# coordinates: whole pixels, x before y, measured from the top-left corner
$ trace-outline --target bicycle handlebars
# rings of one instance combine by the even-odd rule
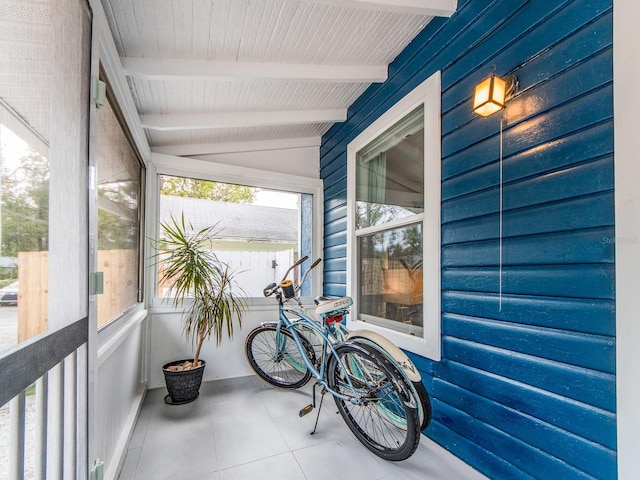
[[[277,288],[277,284],[275,283],[271,283],[271,284],[264,288],[263,291],[264,296],[267,297],[271,296],[275,291]]]
[[[321,261],[320,257],[313,262],[313,263],[309,268],[304,274],[298,286],[295,287],[295,292],[297,293],[306,280],[306,279],[308,275],[314,267],[315,268]]]
[[[321,262],[321,258],[317,258],[312,264],[309,268],[304,274],[299,284],[296,286],[294,291],[297,293],[306,280],[307,277],[310,271],[314,268]],[[281,288],[280,284],[272,283],[263,289],[263,293],[266,298],[274,294],[277,290]],[[282,279],[281,283],[284,282],[291,271],[305,262],[310,257],[304,256],[294,263],[286,272]]]
[[[288,275],[291,271],[292,270],[303,263],[308,259],[308,256],[305,256],[301,258],[290,267],[289,268],[284,275],[281,281],[285,281]]]

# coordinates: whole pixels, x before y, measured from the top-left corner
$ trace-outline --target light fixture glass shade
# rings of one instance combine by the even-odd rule
[[[503,79],[494,75],[485,79],[475,87],[474,96],[473,112],[483,117],[487,117],[500,110],[504,107],[507,86],[507,82]]]

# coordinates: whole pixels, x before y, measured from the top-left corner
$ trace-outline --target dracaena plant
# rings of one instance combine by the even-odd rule
[[[162,235],[154,244],[156,252],[154,256],[160,270],[160,285],[170,287],[166,296],[174,307],[186,306],[183,316],[183,329],[185,334],[196,346],[193,362],[193,367],[197,366],[202,345],[213,334],[217,344],[221,343],[225,330],[229,338],[233,337],[234,319],[241,325],[242,317],[246,310],[245,294],[235,279],[236,273],[225,263],[219,259],[211,249],[213,240],[219,233],[216,224],[196,231],[190,222],[185,221],[183,213],[178,221],[174,217],[160,224]]]

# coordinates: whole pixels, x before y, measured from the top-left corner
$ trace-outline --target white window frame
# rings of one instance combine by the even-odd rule
[[[183,177],[291,192],[313,195],[312,220],[312,259],[321,258],[322,249],[323,201],[322,181],[319,179],[212,162],[157,153],[152,153],[151,165],[147,166],[147,231],[157,239],[159,229],[158,224],[160,192],[158,179],[160,175]],[[147,296],[154,311],[173,310],[168,301],[157,295],[157,265],[150,264],[147,269]],[[309,279],[312,283],[311,297],[302,298],[304,304],[312,304],[312,298],[322,292],[322,263],[312,271]],[[273,306],[273,298],[248,297],[247,302],[248,306]],[[153,252],[152,245],[147,242],[147,252]]]
[[[148,168],[151,152],[124,74],[123,74],[119,56],[100,2],[96,0],[87,0],[93,12],[92,69],[92,107],[90,111],[89,195],[89,209],[90,213],[89,228],[89,281],[93,283],[97,265],[97,242],[98,234],[97,211],[97,147],[100,130],[95,106],[98,96],[96,89],[101,69],[109,83],[113,97],[113,103],[120,111],[123,123],[122,127],[131,138],[132,146],[137,153],[144,169]],[[142,301],[132,306],[116,318],[97,328],[97,294],[90,294],[89,316],[90,320],[89,338],[90,352],[94,347],[96,351],[88,356],[95,355],[98,361],[89,368],[97,370],[127,337],[128,333],[144,320],[147,312],[144,295]],[[146,274],[144,267],[146,260],[146,239],[140,242],[140,274],[139,281],[145,291]],[[140,220],[140,232],[144,239],[146,222],[144,218],[146,206],[146,193],[145,178],[141,178],[142,185],[140,209],[143,216]]]
[[[352,314],[348,316],[347,327],[352,330],[367,329],[382,334],[401,348],[434,360],[441,360],[441,217],[441,154],[440,150],[441,138],[440,113],[441,83],[441,73],[439,70],[400,100],[355,138],[347,147],[347,292],[353,299]],[[367,145],[420,105],[424,105],[424,213],[386,223],[385,228],[397,227],[421,222],[423,230],[423,282],[424,316],[422,337],[406,334],[364,321],[358,317],[358,278],[357,239],[355,225],[356,189],[356,153]],[[365,234],[371,227],[360,230],[360,234]]]

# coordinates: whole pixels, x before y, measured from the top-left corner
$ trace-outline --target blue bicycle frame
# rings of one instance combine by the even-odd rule
[[[291,334],[296,346],[301,354],[306,367],[321,386],[328,392],[334,396],[355,404],[360,403],[361,399],[347,374],[346,380],[354,397],[348,397],[329,388],[327,380],[327,367],[329,354],[334,356],[340,368],[344,371],[348,371],[337,353],[334,345],[330,340],[330,333],[327,327],[324,327],[304,313],[303,309],[287,307],[283,305],[283,300],[279,297],[279,321],[270,323],[276,325],[276,336],[277,348],[274,357],[274,362],[281,355],[285,355],[283,338],[280,333],[283,327]],[[303,326],[312,330],[322,337],[323,341],[323,346],[322,357],[318,370],[312,363],[308,357],[297,330],[298,326]],[[288,312],[297,317],[294,321],[286,315]]]

